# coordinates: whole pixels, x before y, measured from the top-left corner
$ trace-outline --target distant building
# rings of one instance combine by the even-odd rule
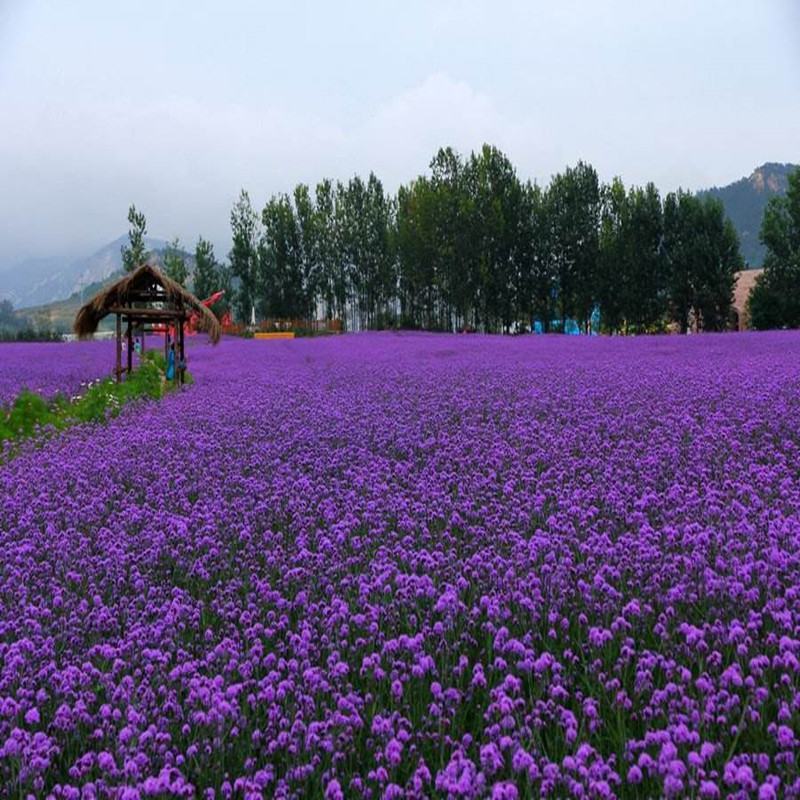
[[[739,331],[747,330],[749,326],[749,316],[747,310],[747,301],[757,279],[763,272],[763,268],[740,271],[736,273],[735,278],[733,308],[735,327]]]

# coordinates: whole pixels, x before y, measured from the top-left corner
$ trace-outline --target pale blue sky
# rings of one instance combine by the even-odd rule
[[[619,174],[628,184],[654,180],[663,190],[728,183],[765,161],[800,161],[800,0],[626,0],[538,2],[419,2],[246,2],[74,0],[0,0],[0,268],[22,257],[89,251],[125,231],[127,206],[134,201],[147,215],[151,234],[192,242],[202,233],[227,252],[229,208],[242,186],[259,206],[274,192],[290,190],[296,182],[375,171],[391,190],[423,171],[440,144],[468,151],[488,140],[505,150],[523,176],[546,182],[551,174],[581,158],[594,164],[604,179]]]

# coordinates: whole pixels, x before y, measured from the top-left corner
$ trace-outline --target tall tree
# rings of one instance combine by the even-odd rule
[[[480,305],[483,324],[490,330],[509,330],[517,315],[515,292],[522,253],[520,237],[523,231],[523,218],[524,208],[522,187],[508,158],[496,148],[485,144],[478,154],[472,154],[467,167],[471,189],[474,197],[474,228],[478,236],[477,248],[482,296]]]
[[[333,235],[330,250],[333,259],[331,272],[331,276],[337,316],[347,329],[351,317],[352,295],[352,281],[348,237],[349,220],[347,187],[338,180],[333,188],[333,211],[332,224],[330,230]]]
[[[366,220],[363,234],[366,238],[366,252],[370,254],[364,265],[367,318],[367,325],[371,328],[383,328],[394,324],[394,309],[392,303],[397,291],[397,280],[395,266],[395,239],[393,234],[395,207],[394,200],[385,193],[382,182],[371,172],[366,185]]]
[[[131,272],[146,261],[149,255],[145,245],[145,237],[147,229],[145,215],[137,210],[133,203],[129,208],[127,219],[129,223],[128,245],[122,245],[121,250],[123,267],[126,272]]]
[[[222,318],[223,315],[232,310],[234,294],[233,287],[233,278],[231,269],[229,265],[222,264],[218,264],[217,272],[216,287],[215,291],[219,291],[223,292],[222,298],[210,308],[218,318]]]
[[[293,195],[295,217],[299,239],[302,291],[302,302],[305,309],[302,315],[305,319],[316,319],[318,299],[321,294],[322,286],[321,263],[321,244],[319,232],[319,220],[308,185],[298,183]]]
[[[421,176],[408,186],[401,186],[397,197],[396,236],[401,323],[404,327],[419,328],[431,328],[437,326],[436,302],[437,280],[435,273],[435,261],[436,239],[434,206],[434,191],[429,180]]]
[[[343,282],[353,320],[361,330],[367,327],[366,313],[367,251],[367,241],[364,232],[367,205],[366,186],[360,176],[356,175],[340,188],[337,198],[338,226],[343,258],[342,264],[343,272],[339,279]]]
[[[621,180],[616,176],[611,184],[603,186],[599,238],[599,256],[597,282],[597,298],[600,309],[601,328],[607,332],[627,331],[627,315],[630,308],[630,245],[629,241],[630,219],[629,197]]]
[[[338,242],[335,209],[335,192],[333,184],[328,178],[318,184],[315,190],[314,217],[314,227],[317,239],[317,255],[318,263],[317,288],[326,319],[331,320],[341,316],[341,308],[336,279],[338,259]]]
[[[661,246],[663,235],[663,218],[661,200],[657,190],[653,184],[626,191],[621,181],[616,177],[609,186],[603,186],[600,231],[600,254],[597,281],[597,298],[601,314],[601,327],[610,332],[644,332],[659,328],[665,312],[666,292]]]
[[[800,327],[800,168],[789,176],[786,196],[771,198],[764,215],[760,235],[762,243],[767,247],[763,273],[757,282],[749,299],[751,325],[758,329],[785,327],[795,328]]]
[[[337,188],[336,217],[345,283],[352,311],[360,328],[381,327],[386,324],[388,313],[388,295],[395,292],[394,281],[391,228],[393,216],[393,205],[375,174],[370,174],[366,183],[357,174],[345,185]]]
[[[700,271],[697,277],[697,291],[696,314],[703,331],[723,331],[729,326],[736,272],[744,268],[744,261],[741,255],[738,236],[732,222],[727,218],[721,201],[713,197],[704,197],[701,201],[701,231],[698,244],[700,249],[699,264]]]
[[[679,190],[666,196],[664,207],[664,233],[663,250],[667,271],[667,287],[668,303],[672,320],[677,324],[681,334],[688,331],[692,313],[696,303],[696,276],[699,271],[698,261],[697,231],[700,226],[700,216],[699,201],[691,194]]]
[[[301,319],[307,311],[303,281],[303,266],[300,234],[291,200],[286,194],[270,198],[262,213],[263,234],[259,246],[259,259],[262,266],[261,281],[258,286],[262,312],[265,316],[283,319]]]
[[[666,310],[666,282],[662,248],[664,229],[662,202],[658,191],[653,183],[649,183],[643,188],[634,188],[629,191],[628,197],[630,234],[626,237],[627,245],[625,256],[628,281],[625,312],[625,318],[639,334],[661,328]]]
[[[193,278],[193,286],[194,294],[202,300],[207,298],[220,289],[219,282],[219,266],[215,257],[213,244],[200,236],[195,248],[195,266]]]
[[[548,196],[548,192],[535,185],[528,188],[528,222],[530,239],[527,266],[523,268],[523,276],[529,275],[529,285],[531,309],[531,322],[538,321],[544,333],[550,332],[552,322],[556,314],[557,278],[553,253],[554,245],[554,235],[551,216],[551,206]]]
[[[167,276],[181,285],[185,286],[188,276],[188,272],[183,251],[180,244],[179,238],[176,236],[167,246],[164,253],[164,269]]]
[[[680,190],[667,196],[664,206],[664,227],[663,250],[667,266],[668,299],[672,317],[683,334],[688,331],[692,319],[698,330],[722,330],[727,326],[731,307],[735,272],[743,266],[736,231],[726,218],[720,201],[710,197],[701,199]]]
[[[599,246],[600,188],[596,171],[589,165],[579,161],[575,168],[567,168],[564,173],[554,176],[547,194],[549,205],[548,213],[555,271],[557,277],[558,309],[561,319],[562,329],[568,318],[574,318],[583,328],[588,322],[595,306]]]
[[[259,268],[257,247],[259,234],[258,218],[252,207],[248,193],[242,190],[231,212],[232,248],[229,256],[232,276],[239,281],[235,306],[240,319],[248,324],[255,315],[256,307],[256,289],[259,278]]]
[[[480,276],[478,271],[479,257],[476,249],[478,233],[475,224],[475,191],[474,172],[451,147],[440,149],[430,163],[431,175],[430,183],[419,188],[429,193],[428,202],[421,205],[419,209],[427,215],[426,224],[433,249],[430,254],[432,275],[428,302],[430,315],[436,318],[435,327],[447,330],[474,325],[481,294]]]

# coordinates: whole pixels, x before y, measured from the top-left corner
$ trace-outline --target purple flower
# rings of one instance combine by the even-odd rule
[[[0,460],[0,782],[21,796],[294,797],[317,785],[328,796],[512,796],[518,785],[534,796],[612,797],[636,786],[654,796],[793,795],[796,787],[800,593],[798,333],[764,335],[577,339],[566,337],[462,337],[391,333],[299,340],[275,347],[233,338],[209,349],[199,336],[190,343],[194,385],[161,401],[134,404],[103,426],[78,425]],[[47,391],[67,390],[113,366],[113,346],[31,345],[29,363],[0,344],[0,388],[38,375]]]
[[[38,725],[40,721],[40,717],[39,712],[36,708],[30,708],[25,714],[24,718],[27,725],[32,726]]]

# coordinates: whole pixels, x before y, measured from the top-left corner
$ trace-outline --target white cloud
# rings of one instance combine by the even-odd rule
[[[41,107],[28,103],[13,110],[13,133],[0,143],[0,161],[10,166],[10,184],[19,187],[15,195],[0,198],[2,237],[7,243],[35,241],[43,251],[116,237],[125,227],[126,208],[131,201],[146,212],[152,234],[194,239],[199,233],[226,241],[229,208],[241,186],[248,188],[255,203],[262,203],[272,192],[289,191],[299,181],[314,182],[325,176],[344,179],[353,174],[374,171],[391,190],[423,171],[438,148],[449,144],[466,153],[487,141],[504,146],[515,125],[503,116],[489,97],[476,91],[468,84],[440,73],[380,104],[373,112],[346,125],[276,107],[214,106],[179,99],[137,106],[127,103],[65,103]]]

